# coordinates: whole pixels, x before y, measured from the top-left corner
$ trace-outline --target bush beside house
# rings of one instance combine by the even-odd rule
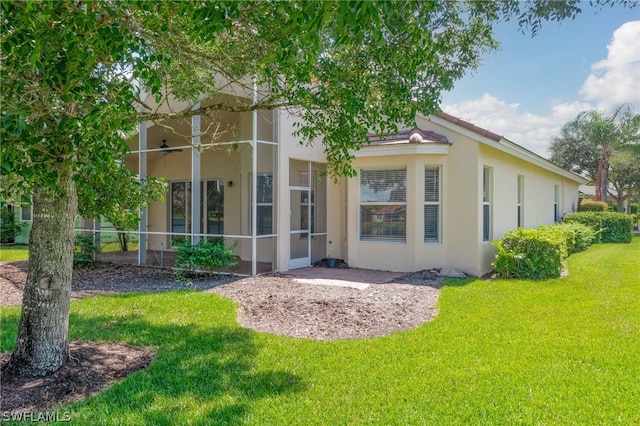
[[[562,262],[568,256],[566,236],[570,233],[564,231],[517,228],[518,229],[507,232],[500,241],[492,242],[498,249],[494,265],[498,274],[505,277],[539,280],[550,278],[559,277],[563,267]]]
[[[506,233],[501,240],[493,243],[498,249],[494,265],[497,273],[504,277],[539,280],[559,277],[563,269],[564,260],[571,254],[587,249],[593,242],[596,234],[591,227],[578,223],[561,223],[556,225],[548,225],[542,226],[537,229],[528,229],[520,228]]]
[[[596,233],[596,238],[595,243],[631,243],[633,225],[631,216],[623,213],[611,212],[578,212],[576,213],[568,213],[563,218],[563,222],[568,223],[580,223],[592,227]]]
[[[500,241],[492,242],[498,249],[494,265],[497,273],[504,277],[539,280],[550,278],[556,278],[561,275],[564,260],[571,254],[587,249],[592,243],[630,243],[632,236],[632,216],[622,213],[598,211],[575,212],[564,215],[563,222],[556,225],[545,225],[535,229],[525,229],[521,228],[507,232]]]

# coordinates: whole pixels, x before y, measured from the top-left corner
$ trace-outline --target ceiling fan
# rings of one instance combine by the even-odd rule
[[[168,144],[166,139],[163,139],[160,147],[162,151],[161,151],[164,156],[165,156],[173,152],[181,152],[184,150],[177,148],[170,148]]]

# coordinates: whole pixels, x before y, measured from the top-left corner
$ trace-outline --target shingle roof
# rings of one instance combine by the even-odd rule
[[[474,132],[494,141],[497,142],[502,141],[503,137],[497,134],[468,122],[444,112],[438,112],[433,114],[433,115]]]

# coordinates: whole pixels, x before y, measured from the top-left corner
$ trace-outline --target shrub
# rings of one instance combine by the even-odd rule
[[[213,243],[207,239],[201,239],[196,245],[192,245],[189,241],[173,242],[178,246],[174,270],[174,274],[177,280],[185,282],[190,277],[196,276],[198,272],[215,272],[220,269],[235,266],[237,263],[234,253],[235,245],[226,248],[224,244],[224,239],[220,238]]]
[[[99,251],[95,244],[93,235],[82,235],[84,234],[76,234],[74,252],[73,257],[73,261],[74,267],[78,267],[85,266],[95,261],[95,256]]]
[[[596,233],[595,243],[631,243],[633,225],[631,216],[623,213],[609,212],[578,212],[576,213],[569,213],[564,216],[563,222],[577,222],[592,227]]]
[[[528,229],[518,228],[520,229],[510,231],[504,235],[503,239],[492,243],[497,247],[498,251],[494,265],[499,274],[506,277],[540,280],[550,278],[559,277],[563,267],[562,263],[567,255],[567,245],[563,235],[566,235],[565,231]]]
[[[0,223],[0,242],[5,243],[10,243],[14,242],[16,236],[20,234],[22,227],[16,220],[14,212],[10,210],[5,206],[1,206]]]
[[[630,213],[638,215],[640,212],[640,203],[631,203],[630,206]]]
[[[588,211],[600,211],[605,212],[609,210],[609,205],[605,202],[601,201],[597,201],[585,199],[579,204],[578,210],[579,212]]]
[[[594,212],[577,212],[575,213],[568,213],[564,215],[562,219],[563,223],[579,223],[589,227],[593,229],[595,235],[593,243],[598,243],[602,242],[602,218],[598,213]]]
[[[573,249],[569,251],[569,254],[585,250],[592,244],[596,236],[596,234],[593,228],[589,226],[576,222],[567,222],[565,223],[560,223],[555,226],[561,227],[565,227],[574,231],[575,237]]]
[[[562,241],[564,245],[564,258],[571,254],[575,252],[575,245],[576,235],[574,230],[568,227],[559,225],[544,225],[539,227],[538,231],[548,234],[554,239],[558,241]]]

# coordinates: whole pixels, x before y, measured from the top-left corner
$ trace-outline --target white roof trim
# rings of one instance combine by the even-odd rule
[[[450,145],[446,144],[395,144],[391,145],[387,145],[365,146],[360,150],[351,153],[357,158],[401,155],[415,155],[420,154],[443,155],[447,155],[449,150]]]

